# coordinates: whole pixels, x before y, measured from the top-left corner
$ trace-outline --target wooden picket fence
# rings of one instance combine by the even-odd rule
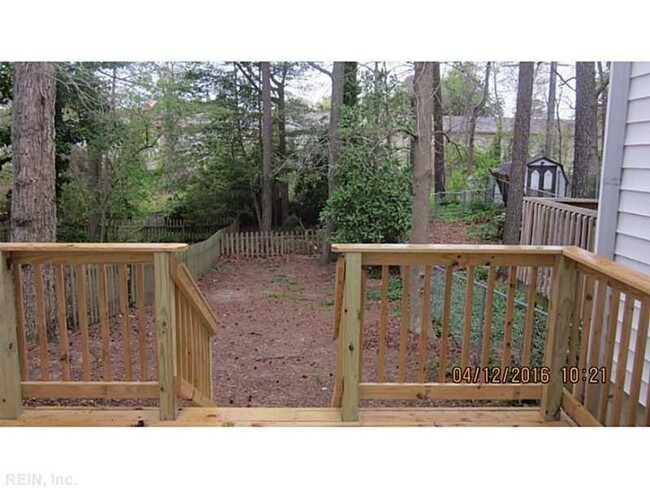
[[[239,232],[231,233],[226,236],[221,254],[223,256],[252,257],[262,257],[281,256],[291,254],[313,255],[319,252],[322,242],[322,235],[314,230],[302,230],[298,231]]]
[[[185,264],[194,278],[198,279],[209,269],[213,261],[221,256],[226,238],[238,228],[236,220],[227,227],[221,229],[204,241],[191,245],[184,251],[177,254],[179,261]],[[133,302],[132,297],[137,296],[136,288],[137,284],[135,266],[126,266],[125,278],[121,276],[119,266],[110,264],[102,267],[106,280],[106,304],[109,317],[115,317],[122,312],[120,301],[120,289],[122,280],[126,281],[128,288],[129,303]],[[101,295],[100,288],[99,266],[88,264],[84,268],[86,287],[86,298],[87,320],[90,325],[100,322],[102,310],[99,299]],[[143,302],[145,306],[153,306],[155,297],[154,274],[153,264],[142,264],[144,289]],[[78,298],[71,288],[67,295],[70,300],[69,306],[75,308]],[[71,268],[70,282],[74,283],[76,270]],[[77,317],[73,317],[73,322],[76,326]]]
[[[113,229],[109,234],[109,241],[130,242],[199,242],[207,239],[217,231],[222,228],[228,225],[228,222],[213,220],[209,220],[197,222],[187,222],[181,219],[167,219],[152,223],[145,219],[124,221],[113,224]]]

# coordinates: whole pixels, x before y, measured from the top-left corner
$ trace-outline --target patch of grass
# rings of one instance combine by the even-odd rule
[[[397,277],[389,277],[388,288],[387,293],[389,301],[396,301],[401,299],[402,291],[402,280]],[[366,289],[366,298],[370,300],[381,300],[381,289],[372,288],[374,289]]]
[[[323,298],[318,302],[318,306],[324,308],[326,308],[330,306],[333,306],[334,302],[333,298],[325,297],[327,298]]]
[[[278,273],[272,277],[273,282],[282,282],[286,280],[287,278],[286,274]]]
[[[318,374],[317,373],[314,377],[314,378],[316,385],[321,386],[324,384],[322,377]]]
[[[235,425],[235,423],[231,421],[227,421],[227,422],[222,423],[222,427],[234,427]]]

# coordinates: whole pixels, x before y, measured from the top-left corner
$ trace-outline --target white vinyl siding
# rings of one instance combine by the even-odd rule
[[[624,120],[625,124],[622,153],[622,161],[605,161],[605,164],[620,164],[620,186],[616,216],[613,260],[650,275],[650,63],[633,63],[630,70],[626,112]],[[629,346],[629,353],[626,366],[627,373],[625,383],[625,390],[629,392],[637,335],[637,327],[639,308],[638,302],[634,309],[633,328]],[[650,374],[650,347],[646,347],[642,385],[640,399],[644,405]],[[620,328],[618,329],[614,359],[617,360],[620,347]],[[622,302],[619,314],[619,326],[622,320],[624,307]]]

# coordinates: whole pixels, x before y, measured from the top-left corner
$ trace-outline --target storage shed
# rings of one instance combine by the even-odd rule
[[[559,163],[547,157],[536,157],[529,161],[526,166],[524,190],[524,196],[533,197],[565,197],[566,195],[568,181],[563,166]],[[491,171],[492,176],[495,178],[500,195],[504,203],[507,203],[507,197],[510,173],[512,165],[512,161],[507,161],[497,168]],[[499,196],[495,194],[495,200]]]

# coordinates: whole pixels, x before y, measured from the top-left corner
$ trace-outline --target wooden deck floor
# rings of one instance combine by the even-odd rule
[[[556,422],[543,422],[538,408],[450,408],[406,409],[386,408],[360,409],[359,422],[342,424],[338,410],[333,408],[222,408],[218,407],[202,408],[193,407],[181,409],[175,422],[162,422],[158,419],[159,413],[158,408],[145,408],[137,410],[125,408],[100,409],[47,407],[25,409],[18,420],[0,420],[0,426],[201,426],[363,426],[576,426],[574,422],[563,412],[560,420]]]

